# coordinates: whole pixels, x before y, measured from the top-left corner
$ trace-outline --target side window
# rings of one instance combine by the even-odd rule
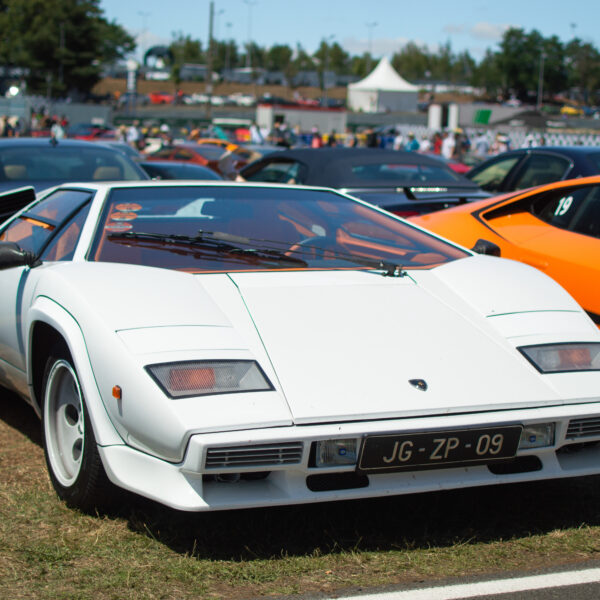
[[[91,196],[89,192],[70,190],[60,190],[43,199],[9,223],[0,235],[0,241],[9,241],[17,243],[23,249],[38,254],[57,229],[84,204],[90,200]]]
[[[0,241],[15,242],[24,250],[35,253],[41,249],[52,233],[54,226],[48,223],[35,219],[21,216],[8,225],[4,231],[0,235]]]
[[[174,159],[179,160],[189,161],[193,159],[193,156],[191,152],[182,149],[178,149],[175,153],[173,157]]]
[[[523,189],[552,182],[561,180],[571,164],[569,160],[563,157],[547,154],[533,154],[529,156],[521,167],[511,187],[515,190]]]
[[[281,183],[300,184],[304,183],[305,171],[305,167],[296,161],[273,161],[264,166],[263,168],[250,174],[245,177],[248,181],[257,181],[275,183]]]
[[[592,188],[582,204],[581,208],[575,216],[571,225],[571,229],[576,232],[596,238],[600,238],[600,186]]]
[[[585,187],[583,188],[565,188],[550,192],[535,200],[532,206],[532,210],[533,214],[542,220],[556,227],[564,229],[573,229],[573,225],[581,219],[582,209],[584,209],[592,192],[597,194],[598,188],[594,187]]]
[[[163,148],[151,154],[152,158],[169,159],[172,153],[172,149],[170,148]]]
[[[58,261],[71,260],[75,251],[84,224],[88,214],[91,203],[83,207],[63,226],[61,231],[53,238],[46,248],[41,256],[42,260],[51,261]]]
[[[510,170],[514,168],[523,155],[512,155],[507,157],[499,158],[491,164],[468,177],[481,188],[488,191],[498,191],[501,187]]]

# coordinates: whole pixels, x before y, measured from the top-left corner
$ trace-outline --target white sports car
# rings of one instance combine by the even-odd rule
[[[0,382],[30,402],[41,417],[44,447],[51,480],[60,498],[85,510],[103,506],[117,485],[181,510],[204,511],[366,497],[600,473],[600,331],[567,293],[543,273],[517,262],[475,254],[362,202],[328,189],[210,182],[67,184],[49,191],[0,225]],[[0,205],[16,208],[28,199],[27,189],[0,198]]]

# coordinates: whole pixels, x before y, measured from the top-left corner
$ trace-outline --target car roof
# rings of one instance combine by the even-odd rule
[[[97,147],[97,142],[85,140],[64,138],[59,140],[52,141],[52,138],[48,137],[15,137],[11,138],[0,138],[0,147],[17,146],[24,146],[22,147],[33,146],[38,147],[51,146],[84,147]]]
[[[580,156],[589,154],[593,152],[600,152],[600,147],[596,146],[536,146],[532,147],[526,147],[509,150],[496,156],[514,154],[520,152],[520,153],[527,152],[541,153],[548,152],[561,153],[567,156]]]
[[[372,148],[310,148],[306,148],[286,150],[270,154],[264,158],[258,160],[268,162],[282,162],[288,160],[295,160],[304,164],[308,170],[304,183],[311,185],[325,186],[337,188],[348,186],[348,168],[354,165],[374,164],[385,162],[396,164],[404,164],[430,166],[447,170],[457,185],[468,187],[474,187],[473,183],[454,172],[443,162],[415,152],[391,150]],[[241,170],[242,175],[246,169],[252,168],[252,164]]]

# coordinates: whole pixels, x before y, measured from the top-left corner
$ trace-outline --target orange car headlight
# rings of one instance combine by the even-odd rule
[[[600,370],[600,343],[559,343],[519,347],[519,351],[542,373],[555,373],[575,371],[593,371]]]
[[[256,361],[248,360],[224,360],[212,361],[190,361],[152,365],[145,367],[151,376],[170,398],[180,398],[203,395],[258,391],[268,391],[274,388]]]

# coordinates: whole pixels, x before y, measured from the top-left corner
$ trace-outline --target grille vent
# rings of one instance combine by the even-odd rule
[[[596,436],[600,436],[600,416],[593,417],[590,417],[570,420],[568,427],[566,437],[572,439],[582,438]]]
[[[206,469],[252,467],[268,467],[289,464],[297,464],[301,461],[303,449],[303,442],[292,442],[288,443],[238,446],[208,448],[205,465]]]

